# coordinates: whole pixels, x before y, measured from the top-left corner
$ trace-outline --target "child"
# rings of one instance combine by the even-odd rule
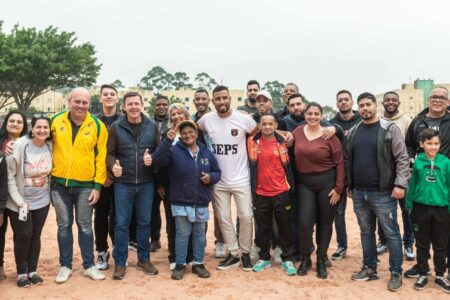
[[[415,161],[411,177],[406,203],[408,210],[411,211],[411,218],[413,225],[417,251],[417,263],[420,275],[413,287],[417,290],[423,290],[428,282],[427,273],[429,269],[428,262],[428,257],[430,241],[433,247],[434,255],[433,259],[436,273],[435,283],[443,289],[445,293],[450,293],[450,282],[444,277],[445,269],[445,262],[450,225],[450,160],[445,156],[438,153],[440,146],[440,137],[438,131],[431,129],[427,129],[420,133],[420,145],[424,151],[418,155]]]
[[[282,267],[289,276],[296,275],[296,270],[292,262],[292,256],[293,252],[290,227],[290,210],[291,206],[289,192],[293,184],[292,172],[290,168],[288,152],[282,136],[275,132],[277,126],[276,117],[272,114],[261,115],[259,126],[260,132],[248,139],[248,147],[251,176],[252,193],[257,195],[254,202],[254,212],[256,227],[256,239],[260,248],[259,256],[260,260],[253,266],[253,271],[258,272],[270,267],[270,248],[272,237],[272,219],[274,215],[276,223],[279,232],[279,243],[283,252],[281,255],[282,261]]]

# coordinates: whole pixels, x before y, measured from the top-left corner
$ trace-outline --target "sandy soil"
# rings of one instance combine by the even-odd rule
[[[58,261],[58,248],[56,238],[55,212],[51,209],[43,234],[41,257],[38,271],[45,281],[43,285],[22,289],[16,287],[15,282],[16,277],[13,253],[12,230],[8,226],[5,264],[5,268],[8,278],[0,282],[0,299],[193,299],[197,298],[208,299],[322,299],[369,299],[373,297],[377,299],[406,299],[412,297],[416,300],[421,299],[450,299],[448,295],[442,292],[434,283],[432,279],[424,291],[418,292],[413,290],[414,279],[404,279],[402,289],[396,293],[387,291],[386,286],[389,278],[388,265],[388,254],[381,255],[381,263],[378,270],[381,278],[377,281],[365,282],[352,282],[350,276],[361,267],[362,253],[360,243],[359,230],[350,200],[347,209],[347,227],[349,239],[349,248],[346,258],[338,262],[333,262],[333,267],[329,269],[329,276],[327,280],[318,279],[315,274],[315,267],[307,276],[301,277],[297,276],[289,277],[281,270],[280,265],[275,265],[261,273],[245,272],[237,268],[226,271],[217,271],[215,268],[219,260],[214,257],[213,230],[209,230],[207,237],[206,264],[212,275],[210,279],[200,279],[189,270],[182,281],[171,280],[166,253],[166,239],[162,238],[163,248],[152,254],[152,262],[159,270],[159,274],[154,277],[147,276],[134,268],[137,260],[135,251],[129,251],[129,265],[125,279],[121,281],[112,280],[112,260],[110,260],[110,268],[105,272],[107,279],[101,282],[95,282],[82,276],[81,260],[78,245],[74,245],[73,275],[67,283],[60,285],[53,282],[59,268]],[[333,236],[329,254],[336,249],[335,237]],[[415,262],[404,262],[404,269],[410,268]],[[209,228],[213,228],[212,222]],[[315,265],[315,257],[312,264]]]

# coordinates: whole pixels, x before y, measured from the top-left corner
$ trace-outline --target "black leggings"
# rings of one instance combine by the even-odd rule
[[[19,214],[11,210],[7,209],[7,212],[10,218],[13,231],[14,250],[17,272],[19,274],[25,274],[33,272],[36,272],[41,246],[41,233],[47,217],[49,209],[49,205],[36,210],[29,210],[27,217],[27,221],[22,221],[18,219]]]
[[[297,198],[299,205],[298,212],[299,232],[300,252],[304,255],[310,255],[312,246],[312,237],[314,225],[316,223],[317,234],[316,232],[317,252],[318,257],[326,256],[332,234],[332,227],[336,213],[337,205],[331,205],[329,196],[328,195],[335,186],[335,168],[323,172],[311,174],[300,174],[297,192]]]
[[[8,221],[8,216],[5,209],[3,212],[3,223],[0,227],[0,267],[3,267],[4,263],[4,255],[5,245],[6,233]]]
[[[108,251],[108,233],[110,237],[113,245],[114,245],[114,224],[115,226],[114,217],[114,185],[107,187],[102,187],[99,201],[95,204],[94,219],[95,245],[97,253],[98,252]]]

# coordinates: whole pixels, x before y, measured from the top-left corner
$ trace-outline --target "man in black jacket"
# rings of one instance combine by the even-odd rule
[[[115,243],[113,254],[115,262],[114,279],[122,279],[125,275],[128,252],[128,241],[129,227],[133,206],[136,207],[137,234],[138,250],[137,248],[138,259],[137,268],[142,270],[146,275],[156,275],[159,271],[150,263],[150,247],[149,243],[151,214],[152,208],[154,184],[154,177],[150,154],[155,150],[160,141],[160,134],[156,123],[148,118],[142,113],[143,103],[141,95],[134,92],[130,92],[124,95],[123,108],[126,114],[111,126],[109,134],[108,143],[107,166],[114,176],[115,185],[114,189],[116,210]]]
[[[342,127],[345,136],[352,127],[361,121],[361,117],[357,111],[352,110],[353,103],[352,94],[347,90],[340,90],[336,96],[336,106],[339,111],[334,118],[330,120],[330,124],[336,124]],[[345,187],[339,201],[335,219],[335,224],[336,236],[338,247],[335,253],[330,258],[334,260],[339,260],[345,257],[347,248],[347,238],[345,218],[345,214],[347,198],[347,188]]]

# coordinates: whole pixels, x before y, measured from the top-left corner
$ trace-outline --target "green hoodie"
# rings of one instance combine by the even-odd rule
[[[432,206],[448,207],[450,213],[450,159],[441,154],[437,154],[434,160],[434,169],[432,174],[431,170],[432,162],[426,157],[425,153],[420,153],[416,158],[411,176],[406,202],[407,209],[411,211],[414,203]]]

